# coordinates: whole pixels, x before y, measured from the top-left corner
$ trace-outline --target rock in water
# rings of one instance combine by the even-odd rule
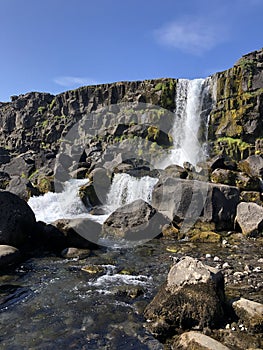
[[[225,307],[225,299],[223,274],[219,270],[203,264],[199,261],[191,257],[187,256],[171,268],[168,275],[167,281],[161,288],[150,304],[145,308],[145,316],[147,320],[147,329],[154,335],[161,340],[166,338],[175,334],[177,329],[202,329],[206,327],[214,328],[219,326],[223,323],[226,312]]]
[[[0,194],[0,244],[6,245],[10,245],[16,247],[20,247],[28,243],[31,236],[35,228],[36,223],[35,216],[33,212],[26,202],[14,194],[6,191],[1,191]]]
[[[120,208],[113,212],[103,224],[102,232],[102,236],[114,239],[125,239],[129,241],[133,241],[148,240],[156,237],[161,234],[163,226],[169,223],[169,219],[160,213],[149,204],[141,199],[135,201]]]

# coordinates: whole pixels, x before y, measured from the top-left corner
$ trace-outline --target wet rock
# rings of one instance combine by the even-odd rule
[[[222,325],[226,313],[225,306],[224,281],[222,273],[216,269],[203,264],[196,259],[187,256],[171,267],[166,282],[161,288],[150,304],[146,307],[144,315],[147,320],[146,328],[158,338],[163,339],[172,336],[180,329],[202,329],[206,327],[214,328]]]
[[[101,232],[101,224],[86,218],[82,218],[78,219],[61,219],[54,222],[53,225],[64,234],[68,246],[79,248],[86,248],[91,249],[96,248],[99,236]]]
[[[14,247],[7,245],[0,245],[0,268],[4,268],[15,264],[20,261],[21,257],[21,255],[18,249]]]
[[[0,213],[1,211],[0,220],[0,244],[6,245],[10,245],[18,248],[29,243],[31,236],[34,232],[36,223],[35,216],[33,212],[26,202],[14,194],[3,190],[0,194]]]
[[[90,250],[86,249],[82,249],[71,247],[69,248],[67,248],[62,251],[61,254],[63,258],[72,258],[83,259],[87,258],[91,254]]]
[[[199,221],[203,223],[213,223],[214,227],[209,229],[226,230],[231,230],[234,226],[234,220],[236,213],[236,208],[239,201],[239,190],[235,187],[219,184],[215,184],[198,181],[186,180],[168,177],[159,181],[154,187],[152,197],[152,205],[160,212],[167,216],[172,220],[176,217],[178,221],[182,221],[186,218],[184,225],[192,226]]]
[[[248,202],[249,203],[243,202],[242,202],[238,204],[237,208],[237,212],[235,221],[239,225],[241,229],[243,234],[247,236],[257,236],[261,234],[263,229],[263,208],[257,204]]]
[[[204,334],[197,332],[191,331],[189,332],[183,333],[174,343],[172,346],[172,350],[187,350],[191,349],[202,350],[230,350],[230,349],[216,340]]]
[[[251,331],[258,332],[258,333],[263,332],[263,304],[258,303],[244,298],[240,298],[239,300],[233,302],[232,305],[237,315],[242,323]]]
[[[150,205],[141,199],[139,199],[118,209],[112,213],[104,223],[102,229],[102,235],[105,237],[110,237],[114,239],[124,239],[131,241],[146,240],[154,238],[161,234],[163,226],[169,222],[169,220]]]
[[[94,275],[103,275],[101,274],[105,273],[105,267],[98,265],[89,265],[82,267],[81,270],[89,274]]]

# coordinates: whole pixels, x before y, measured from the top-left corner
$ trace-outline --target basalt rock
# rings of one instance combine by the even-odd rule
[[[239,201],[239,191],[236,187],[219,184],[215,184],[193,180],[186,180],[168,177],[162,179],[154,186],[152,197],[152,205],[160,212],[167,216],[172,220],[179,222],[184,222],[185,228],[191,228],[194,224],[199,222],[206,223],[210,223],[214,225],[210,229],[224,230],[233,229],[236,212],[236,208]]]
[[[153,335],[162,340],[171,337],[181,330],[197,329],[201,330],[206,327],[213,328],[221,326],[224,321],[226,311],[225,306],[224,281],[223,276],[221,272],[209,266],[203,264],[199,261],[190,257],[185,257],[171,268],[166,281],[152,301],[146,308],[144,314],[147,321],[146,326]]]
[[[168,218],[161,214],[154,208],[152,206],[141,199],[139,199],[131,203],[123,206],[114,211],[107,219],[104,223],[102,229],[102,235],[105,237],[120,241],[125,240],[128,242],[133,242],[147,240],[154,238],[160,235],[162,231],[162,227],[169,222]]]
[[[263,207],[258,205],[255,203],[246,202],[242,202],[238,204],[237,208],[237,212],[235,220],[238,225],[239,225],[241,229],[243,234],[247,236],[258,236],[262,234],[263,230]]]
[[[35,232],[36,222],[34,213],[24,200],[21,199],[16,195],[6,191],[0,191],[0,213],[1,211],[0,220],[0,244],[5,245],[9,245],[13,246],[17,248],[24,246],[30,243],[31,237]]]

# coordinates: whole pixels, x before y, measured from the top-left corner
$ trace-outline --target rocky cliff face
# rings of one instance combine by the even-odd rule
[[[13,96],[10,103],[0,103],[0,160],[1,170],[13,175],[23,175],[27,178],[33,175],[35,171],[44,166],[51,168],[61,143],[74,124],[90,113],[108,108],[108,120],[99,126],[105,133],[103,141],[106,143],[121,136],[124,130],[127,138],[139,136],[158,144],[164,144],[168,148],[173,141],[159,131],[164,129],[168,135],[173,123],[172,118],[161,111],[150,116],[154,126],[158,125],[160,129],[147,125],[139,130],[130,122],[129,129],[122,128],[108,131],[113,127],[122,123],[123,115],[115,113],[121,103],[129,103],[134,104],[134,111],[131,107],[129,112],[132,116],[137,104],[142,103],[159,106],[171,112],[175,110],[175,96],[177,79],[157,79],[135,82],[122,82],[84,87],[54,96],[50,94],[34,92],[18,96]],[[231,69],[212,75],[213,89],[210,94],[214,96],[215,102],[210,115],[209,133],[210,149],[211,155],[218,154],[226,154],[237,160],[242,159],[253,153],[260,154],[263,148],[263,49],[243,56]],[[20,156],[19,163],[27,164],[17,168],[17,162],[10,165],[10,157]],[[97,142],[96,147],[101,147]],[[45,172],[49,175],[53,172]]]
[[[254,152],[260,153],[262,151],[263,123],[262,117],[263,113],[263,50],[259,50],[245,55],[230,69],[223,72],[217,73],[213,76],[215,83],[215,98],[216,102],[212,111],[209,129],[209,139],[215,141],[214,148],[215,153],[224,152],[235,158],[243,158]]]

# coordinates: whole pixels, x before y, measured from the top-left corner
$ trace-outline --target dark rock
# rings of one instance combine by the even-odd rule
[[[236,177],[236,186],[241,189],[239,190],[250,191],[260,191],[261,187],[261,182],[259,178],[258,177],[250,176],[245,173],[239,172]]]
[[[89,219],[84,218],[82,219],[61,219],[54,222],[53,224],[57,229],[63,233],[66,239],[67,245],[68,247],[85,248],[92,249],[97,247],[98,239],[100,235],[101,231],[101,224],[98,223]]]
[[[53,225],[44,223],[45,222],[39,221],[36,224],[35,234],[33,238],[33,243],[35,247],[40,249],[42,248],[47,249],[50,251],[58,252],[62,249],[66,247],[67,247],[67,240],[64,234]]]
[[[0,245],[0,269],[2,268],[6,268],[11,265],[13,265],[17,263],[21,260],[21,255],[18,249],[14,247],[7,245]]]
[[[241,229],[243,234],[247,236],[257,236],[262,234],[263,228],[263,207],[258,205],[254,203],[250,203],[242,202],[238,204],[237,209],[236,217],[235,222],[239,225]]]
[[[236,181],[237,173],[233,171],[224,169],[222,169],[216,168],[212,173],[210,178],[213,183],[219,183],[227,185],[234,186],[236,185]]]
[[[167,216],[172,220],[176,219],[177,222],[184,221],[185,229],[188,225],[188,229],[193,226],[196,222],[200,221],[204,223],[213,223],[216,229],[223,230],[233,229],[236,207],[239,201],[239,190],[235,187],[218,184],[209,183],[193,180],[186,180],[167,177],[157,183],[154,188],[152,196],[152,205],[160,212]]]
[[[0,165],[2,164],[6,164],[10,162],[11,158],[9,154],[9,151],[4,148],[0,147]]]
[[[36,222],[34,213],[24,200],[21,199],[16,195],[6,191],[0,191],[0,210],[1,214],[0,219],[0,244],[5,245],[10,245],[18,248],[29,243],[32,234],[34,234]]]
[[[20,176],[16,176],[11,179],[6,189],[10,192],[15,194],[25,201],[28,201],[31,196],[38,196],[41,192],[35,187],[33,185],[28,179],[19,177]]]
[[[161,234],[162,228],[165,224],[169,223],[169,219],[160,213],[149,204],[140,199],[139,199],[129,204],[125,205],[112,213],[104,223],[102,229],[102,235],[105,237],[109,237],[115,239],[120,240],[124,239],[131,242],[143,240],[148,240],[156,237]]]
[[[170,337],[180,330],[184,330],[197,329],[201,330],[206,327],[215,328],[223,325],[226,314],[225,306],[224,281],[222,273],[214,268],[203,264],[194,258],[189,257],[185,257],[171,268],[168,275],[167,281],[161,288],[150,304],[146,308],[144,314],[147,321],[146,327],[154,335],[161,340]]]
[[[240,194],[240,201],[245,202],[252,202],[257,204],[263,206],[263,202],[261,198],[261,193],[256,191],[242,191]]]
[[[2,190],[6,189],[6,188],[8,185],[11,179],[8,173],[0,171],[0,189]]]
[[[3,171],[7,172],[10,176],[19,176],[25,178],[29,178],[30,175],[34,172],[35,168],[35,164],[28,159],[27,160],[27,156],[31,159],[28,155],[24,155],[22,154],[12,159],[9,163],[2,166]]]
[[[165,168],[161,176],[164,177],[173,177],[177,178],[186,179],[188,175],[188,171],[184,168],[178,165],[176,165],[172,164],[174,165],[169,165],[169,166]]]

